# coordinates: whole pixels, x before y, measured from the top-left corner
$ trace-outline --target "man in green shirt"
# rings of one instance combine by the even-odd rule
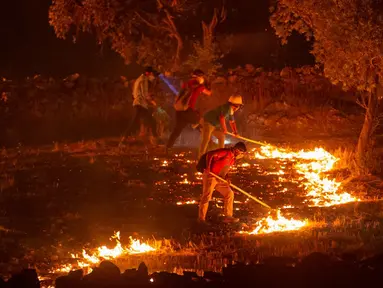
[[[226,124],[226,120],[229,120],[232,132],[235,134],[238,134],[236,124],[234,118],[234,114],[243,104],[241,95],[234,95],[229,98],[228,102],[210,111],[205,114],[203,119],[202,138],[200,146],[199,154],[199,158],[206,152],[210,139],[213,134],[218,140],[219,148],[224,148],[225,134],[228,132]]]

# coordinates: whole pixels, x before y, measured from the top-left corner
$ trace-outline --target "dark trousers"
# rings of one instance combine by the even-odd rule
[[[188,125],[191,124],[189,125],[197,124],[199,121],[199,113],[189,108],[188,110],[184,111],[176,111],[176,122],[172,132],[169,138],[166,146],[169,148],[173,147],[174,144],[177,139],[181,134],[182,130]]]
[[[128,135],[132,135],[136,133],[140,128],[141,122],[147,127],[151,130],[153,136],[157,138],[157,135],[156,122],[152,114],[152,113],[151,109],[147,109],[139,105],[135,105],[137,106],[134,106],[135,112],[135,114],[128,131]]]

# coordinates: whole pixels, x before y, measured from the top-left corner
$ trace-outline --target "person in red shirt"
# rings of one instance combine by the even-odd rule
[[[222,148],[208,152],[201,157],[205,157],[206,168],[203,173],[203,191],[199,206],[199,213],[198,218],[199,222],[205,223],[209,204],[214,190],[217,190],[224,198],[224,213],[225,217],[223,221],[226,223],[234,223],[239,221],[239,219],[233,217],[233,210],[234,194],[230,187],[230,183],[228,177],[228,173],[231,167],[234,166],[236,160],[242,157],[247,150],[246,145],[242,142],[238,142],[236,145],[230,148]],[[224,182],[219,180],[209,173],[211,172],[228,181]]]
[[[166,147],[167,152],[174,144],[177,139],[181,134],[182,130],[188,125],[196,125],[199,123],[200,117],[199,113],[196,108],[196,104],[199,97],[203,94],[210,96],[211,92],[206,86],[205,82],[204,72],[198,69],[194,71],[193,70],[192,79],[182,85],[182,90],[190,92],[190,96],[187,103],[187,109],[182,108],[178,111],[176,110],[176,121],[175,126],[168,140]]]

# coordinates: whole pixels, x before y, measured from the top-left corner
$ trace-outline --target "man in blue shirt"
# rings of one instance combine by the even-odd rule
[[[200,144],[199,157],[200,157],[206,152],[210,139],[213,134],[218,140],[219,148],[224,148],[225,134],[228,132],[226,124],[226,120],[229,120],[230,125],[231,129],[234,134],[238,134],[236,124],[234,118],[234,114],[243,104],[241,95],[234,95],[229,98],[228,102],[208,112],[204,115],[202,133],[201,146]]]

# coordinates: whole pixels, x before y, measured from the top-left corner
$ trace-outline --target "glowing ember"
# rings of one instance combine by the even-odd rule
[[[178,183],[183,184],[187,184],[188,185],[192,183],[186,179],[188,178],[184,178],[183,180]]]
[[[260,220],[255,224],[256,228],[251,232],[247,232],[241,231],[240,234],[248,234],[252,235],[259,234],[266,234],[276,232],[291,231],[298,230],[308,225],[308,220],[300,221],[301,220],[288,219],[282,216],[281,215],[278,209],[276,217],[269,216]]]
[[[190,201],[180,202],[182,201],[175,203],[178,205],[188,205],[197,204],[197,201],[196,200],[192,200]]]
[[[187,179],[187,175],[188,176],[185,172],[185,174],[181,175],[181,177],[183,180],[178,183],[180,184],[184,184],[189,185],[193,183]]]
[[[161,166],[163,167],[167,167],[168,165],[168,161],[164,160]]]
[[[334,179],[332,180],[322,176],[322,173],[330,171],[339,159],[334,156],[322,148],[316,148],[312,151],[306,151],[292,152],[284,149],[280,149],[267,145],[269,146],[262,146],[260,152],[255,154],[255,158],[266,159],[288,159],[294,163],[294,167],[298,173],[302,175],[303,177],[299,179],[307,194],[305,195],[309,198],[306,202],[311,206],[326,207],[351,202],[360,201],[360,200],[346,192],[339,193],[339,189],[341,184]],[[282,175],[284,174],[283,170],[278,171],[272,174]]]
[[[131,244],[131,245],[128,250],[129,252],[129,254],[138,254],[150,252],[156,251],[155,249],[147,244],[139,242],[141,241],[139,240],[135,240],[131,237],[130,236]]]
[[[196,171],[195,176],[197,180],[202,180],[202,173],[198,172],[197,173]]]
[[[77,265],[67,264],[50,272],[55,273],[67,273],[75,269],[86,269],[89,274],[91,271],[91,266],[98,264],[105,260],[111,260],[127,255],[131,255],[152,252],[156,251],[156,249],[147,244],[141,242],[130,237],[130,241],[131,243],[129,247],[123,247],[120,241],[120,232],[118,232],[112,236],[110,240],[115,240],[116,244],[114,248],[109,248],[105,246],[98,247],[92,254],[88,254],[84,249],[82,252],[82,259],[76,254],[71,254],[72,258],[77,260]]]

